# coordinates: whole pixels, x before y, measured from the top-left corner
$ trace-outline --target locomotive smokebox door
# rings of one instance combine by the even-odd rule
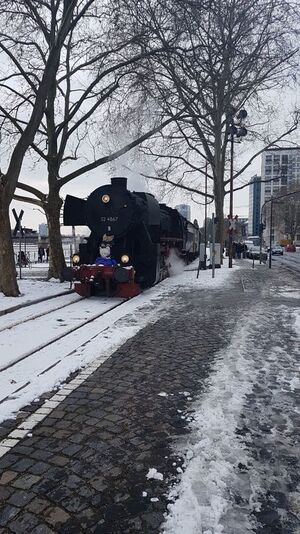
[[[100,187],[93,191],[87,200],[87,223],[94,235],[101,239],[104,235],[108,236],[112,235],[116,238],[126,236],[134,224],[136,209],[136,204],[134,196],[126,189],[127,178],[112,178],[112,184]]]

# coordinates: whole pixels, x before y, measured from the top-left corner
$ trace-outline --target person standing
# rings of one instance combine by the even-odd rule
[[[40,246],[38,250],[38,260],[41,264],[43,261],[43,257],[45,256],[45,252],[43,247]]]

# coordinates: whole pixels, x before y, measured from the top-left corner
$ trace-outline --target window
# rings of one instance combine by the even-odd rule
[[[265,159],[266,163],[267,164],[271,164],[272,162],[272,155],[266,155],[266,161]]]
[[[265,169],[265,175],[271,175],[271,170],[272,170],[271,166],[267,166]]]
[[[287,168],[288,170],[287,164],[286,166],[285,164],[281,166],[281,175],[287,175]]]
[[[288,155],[282,155],[282,164],[287,164],[288,162]]]

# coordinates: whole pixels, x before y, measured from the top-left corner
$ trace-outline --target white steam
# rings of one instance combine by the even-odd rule
[[[185,263],[183,259],[178,256],[178,255],[173,248],[170,252],[168,259],[170,276],[174,276],[182,273],[184,269],[185,265]]]

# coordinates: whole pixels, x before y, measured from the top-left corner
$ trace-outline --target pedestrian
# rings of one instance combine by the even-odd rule
[[[46,249],[46,260],[48,263],[49,259],[49,245]]]
[[[42,263],[43,261],[43,257],[45,256],[45,252],[43,247],[39,247],[38,252],[38,262]]]
[[[248,248],[245,242],[243,245],[243,258],[246,258],[247,256],[247,252]]]
[[[240,259],[241,257],[241,243],[239,242],[237,243],[236,244],[236,250],[237,258]]]

